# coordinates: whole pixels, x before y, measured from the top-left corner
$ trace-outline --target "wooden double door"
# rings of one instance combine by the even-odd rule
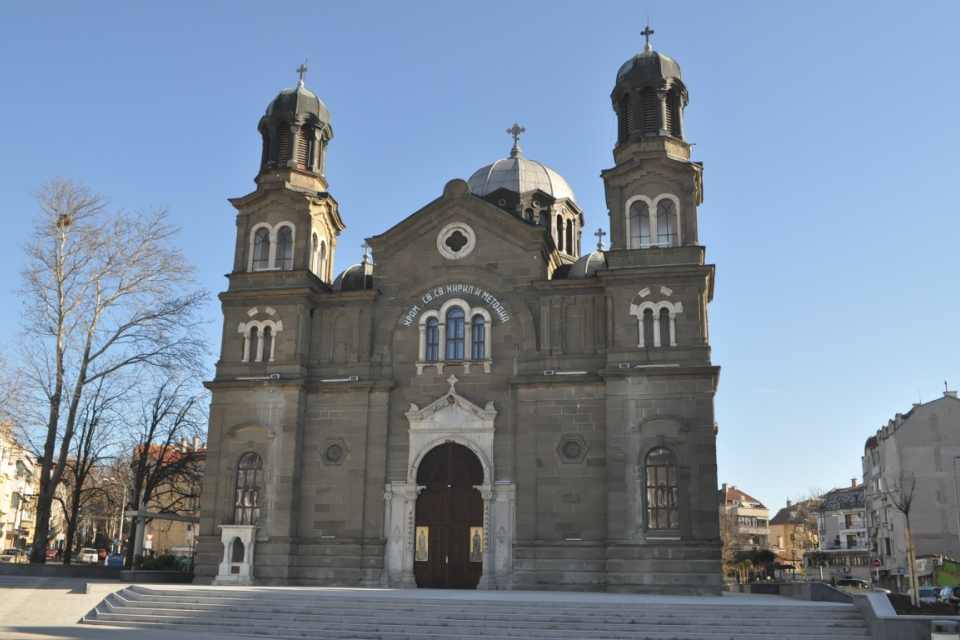
[[[446,443],[431,450],[424,458],[418,470],[417,483],[426,487],[418,497],[416,511],[414,570],[418,588],[476,589],[482,574],[483,522],[483,502],[479,491],[473,487],[483,482],[483,469],[475,454],[465,447],[454,443]]]

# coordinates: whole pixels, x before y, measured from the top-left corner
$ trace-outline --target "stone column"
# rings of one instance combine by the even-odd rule
[[[496,582],[493,575],[492,564],[493,553],[490,539],[491,531],[491,509],[494,496],[491,484],[484,484],[475,486],[480,491],[483,501],[483,535],[482,558],[482,574],[477,588],[487,590],[496,590]]]
[[[414,543],[416,498],[423,487],[404,483],[404,484],[387,484],[384,495],[385,505],[384,531],[387,542],[385,552],[385,576],[380,582],[386,586],[404,588],[417,588],[414,573]]]
[[[493,534],[491,559],[493,566],[492,574],[495,578],[496,588],[501,589],[513,589],[512,548],[515,537],[515,517],[516,485],[511,482],[497,482],[494,488],[493,501],[491,508],[491,524],[490,528]]]

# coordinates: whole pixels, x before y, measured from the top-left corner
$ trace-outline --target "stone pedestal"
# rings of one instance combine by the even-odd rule
[[[224,546],[223,560],[219,565],[218,575],[213,581],[213,585],[225,585],[248,586],[253,584],[254,574],[254,549],[258,527],[254,525],[221,525],[221,540]]]

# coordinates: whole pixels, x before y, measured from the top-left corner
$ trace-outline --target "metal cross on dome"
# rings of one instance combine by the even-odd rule
[[[514,145],[511,151],[511,157],[517,157],[521,155],[521,150],[519,146],[519,138],[521,134],[525,132],[525,128],[520,126],[516,121],[513,126],[506,131],[507,133],[512,135],[514,139]]]
[[[360,247],[364,249],[363,262],[365,263],[369,262],[369,253],[368,253],[371,248],[369,244],[365,242]]]
[[[645,46],[645,51],[651,51],[652,47],[650,43],[650,36],[656,32],[650,28],[649,23],[649,16],[648,18],[648,22],[645,30],[641,32],[641,35],[645,36],[646,41]]]
[[[604,250],[604,244],[602,239],[606,234],[601,227],[594,234],[598,239],[598,244],[597,246],[598,250]]]
[[[298,67],[295,71],[299,73],[300,76],[298,86],[303,87],[304,85],[304,76],[307,71],[310,71],[306,65],[306,61]]]

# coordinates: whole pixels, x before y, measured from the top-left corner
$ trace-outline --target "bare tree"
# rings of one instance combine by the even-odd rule
[[[738,574],[742,573],[738,565],[739,553],[743,548],[747,542],[747,536],[741,532],[734,517],[728,513],[720,513],[719,523],[721,543],[721,558],[724,569],[728,572],[736,571]]]
[[[104,466],[115,446],[116,419],[113,415],[113,407],[121,398],[125,387],[111,391],[107,387],[108,379],[101,378],[88,391],[83,400],[83,406],[77,420],[77,430],[62,479],[65,490],[56,493],[55,499],[61,503],[66,519],[66,535],[63,553],[64,564],[71,564],[75,536],[80,520],[82,509],[89,517],[92,506],[104,502],[105,497],[103,484]]]
[[[53,178],[35,194],[40,208],[26,251],[27,261],[22,273],[21,294],[27,306],[17,362],[34,403],[19,422],[34,427],[40,460],[39,491],[31,562],[44,563],[52,501],[67,464],[85,393],[90,384],[135,368],[170,365],[195,368],[206,351],[194,316],[208,296],[194,284],[192,266],[172,243],[178,230],[169,223],[166,208],[135,213],[109,212],[107,200],[72,180]]]
[[[913,499],[917,492],[917,477],[906,471],[900,471],[893,479],[889,486],[890,500],[898,512],[902,513],[907,522],[906,536],[907,540],[907,565],[910,570],[910,602],[916,607],[920,607],[920,585],[917,579],[917,550],[913,543],[913,531],[910,527],[910,510],[913,506]]]
[[[143,387],[140,411],[134,415],[128,432],[137,437],[129,445],[132,482],[132,495],[130,501],[139,507],[150,507],[154,513],[174,513],[196,508],[203,465],[202,455],[194,444],[204,435],[207,421],[205,411],[205,393],[196,386],[195,381],[187,378],[158,377],[153,385]],[[135,516],[131,521],[129,537],[132,542],[137,539],[138,529],[146,524],[146,520]],[[131,567],[135,549],[133,544],[128,546],[125,564]]]

